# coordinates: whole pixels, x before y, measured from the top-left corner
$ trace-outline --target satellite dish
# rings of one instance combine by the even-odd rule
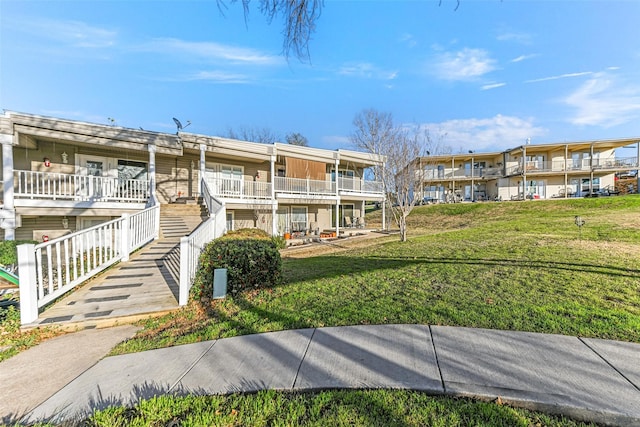
[[[182,130],[183,128],[182,124],[181,123],[177,118],[173,117],[173,121],[174,121],[177,127],[178,131]]]

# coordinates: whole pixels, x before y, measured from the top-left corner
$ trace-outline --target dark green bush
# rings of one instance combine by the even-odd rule
[[[0,242],[0,265],[6,266],[17,265],[17,246],[26,243],[39,243],[31,240],[23,240],[21,241],[4,241]]]
[[[253,237],[243,237],[243,231],[231,233],[213,241],[206,247],[200,257],[200,266],[192,288],[192,296],[197,299],[211,296],[214,270],[218,268],[227,268],[227,292],[232,295],[250,289],[270,287],[280,283],[282,276],[282,261],[276,244],[265,232],[263,236],[253,230],[247,233]]]

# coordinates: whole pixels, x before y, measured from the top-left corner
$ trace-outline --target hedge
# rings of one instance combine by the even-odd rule
[[[224,236],[209,243],[201,255],[199,261],[200,266],[192,288],[192,297],[198,299],[212,295],[213,278],[214,270],[220,268],[227,268],[227,292],[232,295],[246,290],[269,287],[279,284],[282,278],[282,262],[276,241],[260,230],[250,229],[231,232]]]

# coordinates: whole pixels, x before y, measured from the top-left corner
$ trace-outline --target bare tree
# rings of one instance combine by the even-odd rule
[[[305,60],[309,59],[309,41],[316,28],[316,23],[320,17],[322,9],[324,5],[324,0],[259,0],[259,4],[260,12],[265,15],[269,24],[275,20],[280,18],[284,22],[282,34],[283,34],[283,53],[287,59],[292,51],[300,60]],[[251,0],[241,0],[246,18],[249,13],[249,7]],[[217,0],[219,9],[222,11],[227,8],[225,0]],[[229,0],[231,4],[239,1],[237,0]]]
[[[415,206],[417,201],[415,194],[416,184],[420,179],[421,171],[419,167],[419,163],[414,161],[424,156],[431,141],[428,132],[422,132],[420,128],[411,129],[395,127],[391,113],[383,113],[373,109],[367,109],[356,115],[353,122],[356,129],[351,136],[351,141],[354,146],[363,151],[384,156],[385,160],[384,164],[374,169],[375,178],[383,183],[384,190],[391,204],[390,209],[394,220],[400,229],[400,241],[407,241],[407,218]]]
[[[291,145],[303,146],[307,147],[308,145],[308,139],[301,134],[301,133],[296,132],[294,133],[290,133],[286,135],[286,142]]]
[[[268,144],[278,142],[279,138],[272,130],[266,127],[261,128],[259,127],[246,127],[242,126],[235,130],[230,127],[227,130],[222,136],[232,139]]]
[[[258,0],[260,12],[265,15],[269,24],[278,18],[284,22],[283,29],[283,53],[287,59],[292,51],[302,61],[309,59],[309,41],[316,28],[316,24],[320,17],[325,0]],[[251,0],[216,0],[221,13],[227,8],[227,2],[234,3],[241,1],[246,18],[249,14]],[[455,4],[454,10],[458,10],[461,0],[452,0]],[[442,6],[444,0],[438,0],[438,5]]]

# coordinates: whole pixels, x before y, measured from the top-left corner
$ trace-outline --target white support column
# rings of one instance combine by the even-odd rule
[[[475,190],[474,171],[474,166],[475,166],[474,162],[474,158],[472,155],[471,160],[471,201],[474,202],[475,200]]]
[[[154,204],[157,204],[156,195],[156,167],[155,160],[156,146],[151,144],[148,145],[149,157],[149,187],[150,197]]]
[[[636,176],[637,180],[636,185],[636,193],[640,193],[640,141],[638,141],[637,144],[637,155],[636,159],[635,164],[638,168],[636,171]]]
[[[339,182],[339,177],[338,179],[339,171],[339,157],[340,156],[336,155],[335,162],[335,183],[336,189],[335,187],[336,195],[336,237],[339,237],[340,217],[340,213],[339,209],[340,205]]]
[[[360,223],[364,222],[365,214],[366,202],[363,200],[361,204],[361,214],[362,222]]]
[[[278,234],[278,230],[277,226],[278,222],[277,213],[277,209],[278,205],[275,194],[275,169],[276,155],[270,155],[270,174],[271,190],[271,194],[272,220],[272,235],[275,236]]]
[[[590,149],[590,172],[589,189],[589,193],[592,194],[593,192],[594,169],[594,164],[593,157],[594,153],[593,148],[593,144],[591,144]]]
[[[5,240],[15,240],[15,235],[16,221],[14,201],[14,174],[13,151],[13,135],[0,134],[0,142],[2,146],[2,157],[3,171],[2,175],[3,181],[3,188],[4,194],[3,198],[4,210],[11,213],[11,217],[4,220],[2,227],[5,231]]]
[[[386,230],[386,196],[385,199],[382,200],[382,230]]]
[[[204,193],[203,182],[205,176],[206,166],[206,145],[204,144],[200,144],[199,149],[200,147],[200,158],[199,165],[200,181],[199,185],[200,193],[201,197]]]
[[[24,244],[17,246],[18,266],[18,271],[20,279],[19,287],[20,295],[20,317],[22,326],[33,322],[38,319],[37,291],[37,284],[36,265],[35,248],[35,244]]]

